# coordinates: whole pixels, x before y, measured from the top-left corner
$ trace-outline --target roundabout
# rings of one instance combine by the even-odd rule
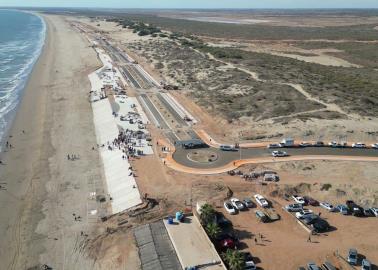
[[[187,159],[191,161],[205,164],[212,163],[218,160],[218,155],[216,152],[209,149],[198,149],[196,150],[190,151],[187,155]]]

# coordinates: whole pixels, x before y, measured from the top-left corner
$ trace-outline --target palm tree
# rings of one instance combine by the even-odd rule
[[[205,229],[207,233],[211,240],[216,239],[216,237],[220,234],[221,230],[219,226],[215,222],[211,222],[206,225]]]
[[[215,211],[213,207],[209,204],[205,203],[207,204],[202,205],[201,209],[200,220],[201,218],[201,223],[206,226],[208,224],[214,222],[215,215]]]
[[[245,265],[243,254],[236,250],[233,250],[229,249],[224,253],[223,254],[223,258],[228,267],[229,270],[243,270]]]

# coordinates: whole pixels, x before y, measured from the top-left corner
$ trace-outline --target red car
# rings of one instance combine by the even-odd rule
[[[308,196],[304,196],[305,205],[318,206],[319,206],[319,202],[316,200]]]
[[[234,240],[230,238],[225,238],[227,239],[220,240],[217,244],[217,248],[221,251],[226,251],[228,249],[236,249],[236,245]]]

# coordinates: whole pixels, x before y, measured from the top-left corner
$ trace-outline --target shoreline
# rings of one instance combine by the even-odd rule
[[[38,42],[39,42],[38,49],[34,53],[36,54],[30,63],[26,68],[25,74],[26,76],[25,80],[19,84],[16,88],[19,96],[15,107],[4,115],[5,123],[6,123],[5,127],[5,131],[2,137],[0,137],[0,161],[6,151],[5,145],[7,140],[9,139],[9,135],[11,131],[19,109],[23,99],[24,99],[24,95],[34,70],[36,67],[42,55],[45,48],[48,32],[47,25],[43,17],[39,14],[35,12],[30,11],[26,11],[14,9],[9,9],[7,10],[23,13],[31,14],[37,17],[41,20],[42,24],[42,29],[40,33],[41,36]]]
[[[0,259],[5,269],[27,269],[47,264],[55,269],[74,268],[74,262],[80,265],[82,269],[94,269],[92,259],[79,252],[72,252],[83,231],[90,235],[95,228],[95,223],[89,222],[88,207],[96,208],[96,201],[89,201],[88,194],[93,191],[103,192],[103,174],[98,151],[93,151],[92,148],[96,143],[91,106],[87,99],[90,85],[87,75],[98,67],[98,60],[93,50],[83,38],[71,28],[62,16],[42,14],[46,27],[46,35],[43,49],[29,76],[7,137],[13,147],[2,153],[2,160],[4,164],[0,166],[0,181],[6,190],[0,190],[0,199],[2,203],[0,210],[0,233],[2,237],[0,244]],[[79,160],[71,161],[67,160],[67,153],[79,155]],[[78,223],[72,216],[72,212],[83,217],[83,222]]]

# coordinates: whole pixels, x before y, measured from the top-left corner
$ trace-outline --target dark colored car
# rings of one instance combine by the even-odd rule
[[[221,233],[214,239],[218,242],[229,239],[231,239],[236,246],[238,244],[239,240],[235,234],[226,232],[223,232]]]
[[[325,270],[337,270],[335,266],[333,266],[330,262],[326,261],[326,263],[325,261],[323,265],[322,263],[322,268]]]
[[[324,142],[320,141],[318,141],[314,143],[313,146],[318,147],[323,147],[325,145]]]
[[[349,250],[347,260],[349,264],[353,265],[357,265],[358,257],[358,253],[356,249],[353,248]]]
[[[319,216],[314,214],[312,215],[308,215],[302,219],[305,224],[310,225],[311,225],[316,222],[319,218]]]
[[[254,261],[253,258],[252,254],[249,252],[242,252],[242,254],[244,258],[245,266],[244,265],[244,270],[256,270],[256,266]]]
[[[318,233],[320,233],[328,231],[330,227],[329,223],[323,219],[319,218],[312,224],[312,226],[314,231]]]
[[[319,206],[319,202],[316,200],[308,196],[304,196],[305,205],[318,206]]]
[[[256,207],[256,206],[252,200],[248,198],[244,198],[246,199],[243,199],[242,203],[244,204],[246,208],[251,208]]]
[[[232,222],[223,215],[224,214],[220,212],[216,212],[215,217],[215,222],[219,227],[223,229],[225,228],[232,227]]]
[[[354,201],[350,200],[347,200],[346,203],[347,209],[348,207],[348,212],[355,216],[361,216],[365,215],[363,213],[363,208],[357,205]]]
[[[256,210],[255,213],[256,216],[261,222],[266,223],[270,221],[269,217],[263,212],[259,210]]]
[[[361,217],[365,216],[364,213],[364,209],[361,207],[359,206],[357,206],[352,209],[352,213],[354,216]]]
[[[307,265],[307,269],[310,270],[322,270],[313,262],[309,262]]]

